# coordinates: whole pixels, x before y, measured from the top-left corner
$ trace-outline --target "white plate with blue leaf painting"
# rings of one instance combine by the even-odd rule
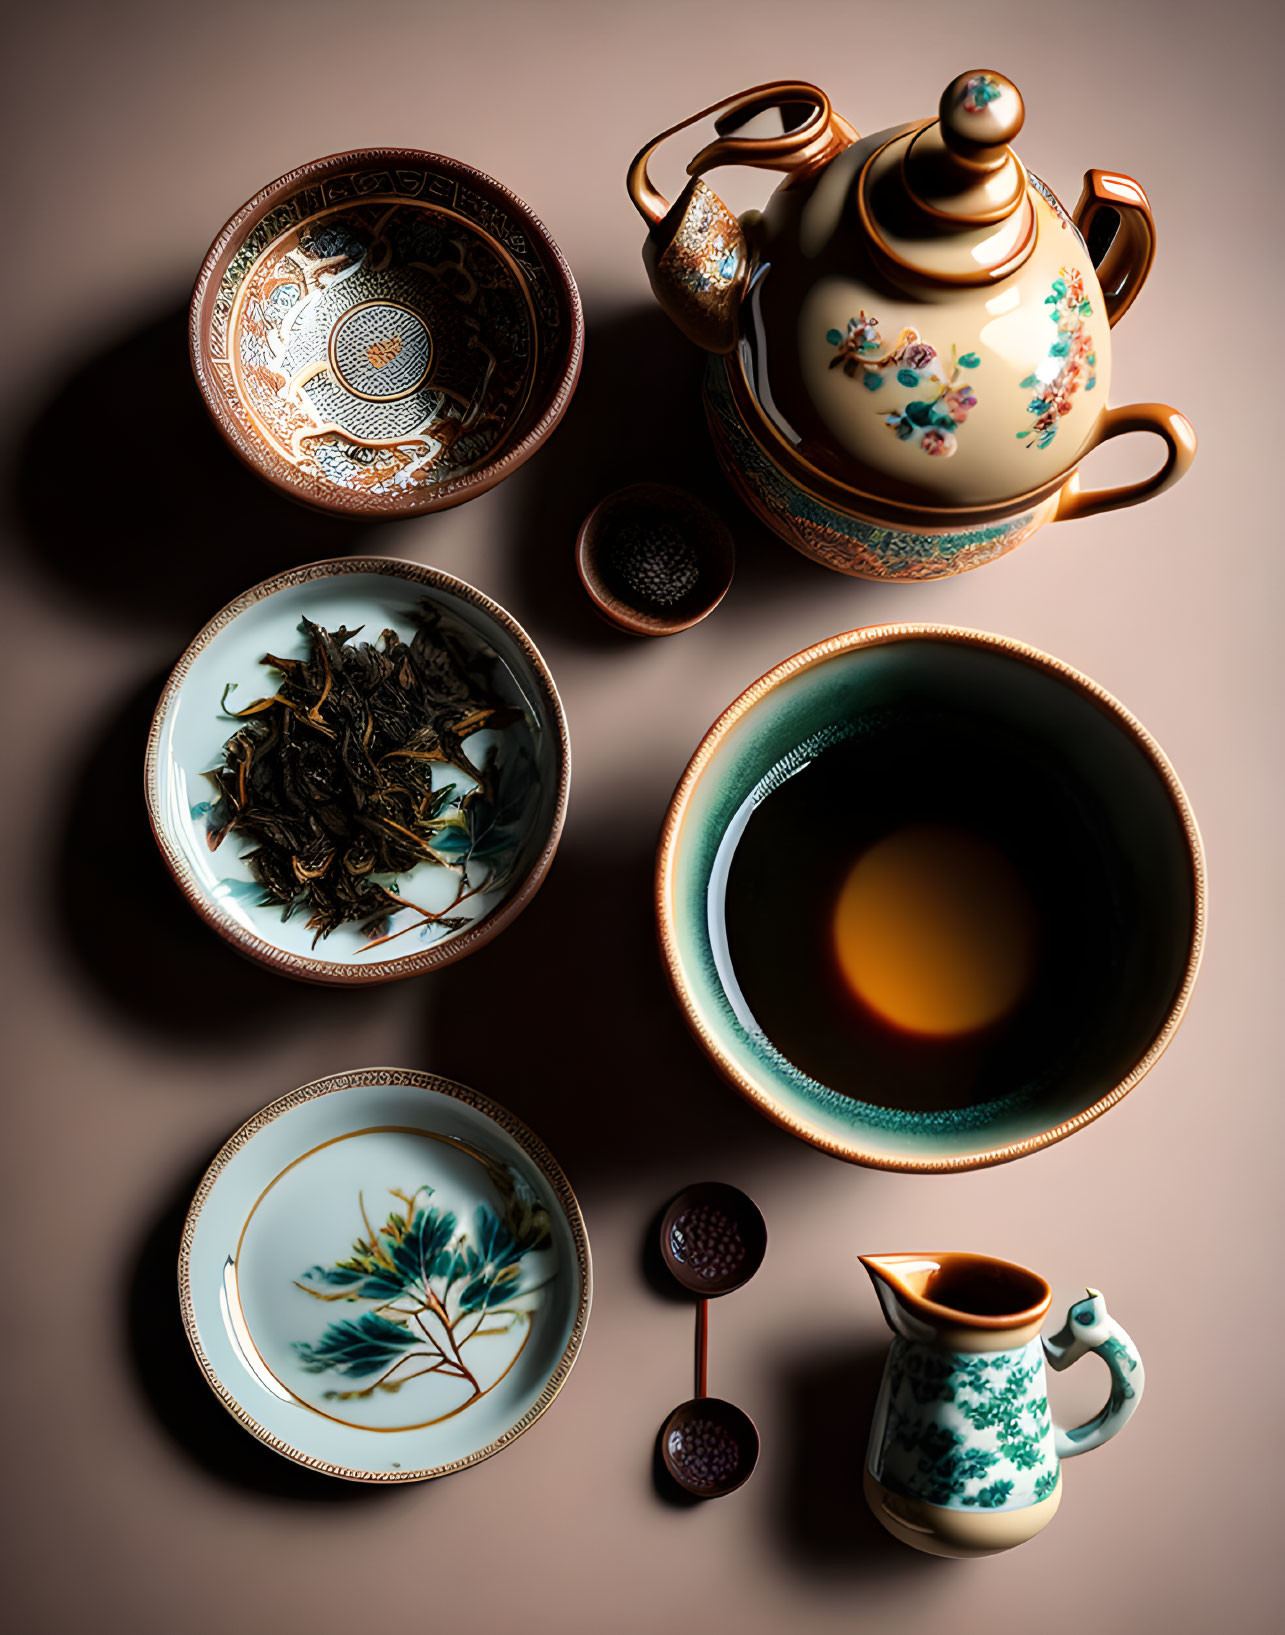
[[[314,1470],[355,1481],[397,1482],[430,1479],[478,1463],[519,1436],[547,1409],[572,1368],[587,1322],[592,1294],[589,1249],[580,1210],[563,1173],[542,1143],[505,1109],[448,1080],[401,1069],[370,1069],[321,1079],[274,1102],[243,1126],[216,1156],[198,1190],[186,1220],[179,1261],[180,1298],[189,1341],[212,1389],[237,1420],[270,1448]]]
[[[284,974],[338,986],[379,982],[422,972],[452,961],[490,939],[522,910],[546,875],[562,830],[570,778],[566,720],[552,678],[534,645],[509,614],[470,585],[422,565],[380,557],[317,562],[282,574],[249,590],[220,612],[190,644],[165,687],[152,723],[146,757],[146,794],[152,827],[167,865],[188,900],[207,923],[245,954]],[[493,789],[483,792],[457,766],[434,767],[452,840],[464,835],[467,844],[449,855],[445,850],[383,883],[408,906],[395,907],[375,936],[354,920],[318,938],[307,917],[270,901],[247,860],[255,846],[235,831],[218,835],[218,792],[209,774],[224,761],[224,747],[241,724],[232,712],[272,691],[277,682],[264,656],[301,660],[310,650],[305,620],[326,630],[361,627],[364,642],[388,630],[408,642],[427,608],[486,672],[493,696],[510,718],[502,729],[483,728],[467,740],[472,762],[496,768]]]

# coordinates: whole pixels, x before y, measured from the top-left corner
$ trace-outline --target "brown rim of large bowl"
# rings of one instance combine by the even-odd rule
[[[281,974],[325,985],[355,987],[392,981],[444,967],[489,942],[527,906],[545,879],[558,845],[565,820],[570,774],[570,745],[565,713],[549,669],[525,631],[504,609],[466,582],[423,565],[392,558],[356,557],[321,561],[286,571],[249,589],[214,616],[185,649],[168,680],[153,715],[146,746],[144,782],[149,823],[165,863],[178,888],[205,923],[245,956]],[[222,629],[247,608],[281,589],[330,577],[359,573],[380,574],[448,592],[484,613],[506,631],[529,664],[557,732],[557,796],[552,821],[542,849],[518,887],[472,926],[420,952],[369,965],[324,962],[286,952],[217,913],[197,889],[184,856],[165,830],[160,815],[160,740],[163,723],[195,658]]]
[[[1189,801],[1167,757],[1145,728],[1118,700],[1078,670],[1033,647],[1008,637],[950,626],[917,623],[873,626],[843,633],[792,655],[754,682],[720,716],[706,734],[681,778],[666,814],[657,855],[654,892],[661,952],[669,982],[685,1019],[710,1058],[735,1088],[776,1124],[834,1156],[875,1168],[906,1172],[947,1172],[978,1168],[1011,1160],[1065,1138],[1115,1105],[1150,1071],[1168,1046],[1186,1010],[1202,958],[1206,916],[1206,875],[1202,840]],[[1180,989],[1144,1055],[1121,1081],[1091,1106],[1051,1128],[1019,1142],[948,1157],[923,1158],[868,1151],[854,1141],[844,1141],[791,1116],[725,1052],[697,1008],[682,972],[672,911],[671,881],[679,834],[691,793],[728,730],[782,681],[842,652],[915,639],[941,641],[999,651],[1066,681],[1126,732],[1155,768],[1165,786],[1186,837],[1192,869],[1194,910],[1188,959]]]
[[[215,426],[235,455],[262,479],[293,500],[323,511],[372,520],[419,515],[457,505],[491,488],[521,466],[551,434],[566,411],[579,378],[584,352],[584,318],[579,292],[568,263],[541,220],[517,195],[490,176],[448,156],[403,147],[344,151],[315,160],[285,174],[265,186],[228,219],[205,256],[190,298],[188,332],[190,357],[197,385]],[[370,164],[436,165],[499,197],[526,228],[542,251],[540,258],[565,303],[569,320],[564,365],[539,418],[519,441],[504,446],[495,461],[438,488],[392,497],[349,494],[336,488],[315,486],[271,471],[228,412],[224,395],[207,367],[205,351],[208,335],[207,300],[244,235],[282,195],[333,171],[363,167]]]
[[[591,1312],[593,1284],[591,1250],[580,1205],[557,1159],[539,1137],[505,1107],[453,1080],[409,1069],[377,1067],[335,1074],[310,1082],[271,1102],[240,1126],[223,1144],[206,1170],[186,1213],[178,1257],[178,1287],[185,1334],[206,1381],[226,1411],[250,1434],[282,1456],[325,1475],[357,1482],[388,1484],[433,1480],[480,1463],[515,1441],[548,1409],[566,1382],[580,1350]],[[454,1461],[432,1468],[376,1472],[364,1471],[323,1461],[298,1449],[271,1433],[240,1405],[217,1376],[200,1341],[191,1284],[191,1253],[201,1212],[225,1167],[263,1127],[298,1106],[337,1091],[385,1085],[412,1086],[448,1096],[482,1113],[513,1138],[545,1179],[562,1207],[573,1241],[580,1285],[573,1328],[563,1352],[538,1400],[522,1419],[485,1447]]]

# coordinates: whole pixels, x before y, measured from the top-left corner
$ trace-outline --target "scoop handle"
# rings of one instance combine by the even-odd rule
[[[1195,456],[1197,444],[1194,428],[1184,415],[1166,404],[1142,403],[1109,408],[1103,414],[1093,448],[1117,436],[1146,431],[1162,438],[1167,448],[1165,462],[1151,476],[1129,484],[1083,491],[1079,469],[1071,475],[1057,496],[1052,520],[1066,520],[1085,517],[1141,503],[1175,484],[1186,474]]]
[[[1094,169],[1085,173],[1084,187],[1073,218],[1089,249],[1094,223],[1106,211],[1118,215],[1118,228],[1095,266],[1103,294],[1108,325],[1113,327],[1139,294],[1154,261],[1156,242],[1154,219],[1146,193],[1136,180],[1123,174]]]
[[[709,1302],[707,1298],[701,1298],[697,1300],[695,1335],[695,1395],[699,1398],[707,1397],[708,1347],[708,1310]]]

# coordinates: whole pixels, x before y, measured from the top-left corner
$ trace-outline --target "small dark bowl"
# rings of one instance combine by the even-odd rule
[[[576,541],[576,562],[581,581],[600,615],[619,628],[636,635],[661,636],[684,631],[704,619],[725,596],[733,577],[735,554],[731,535],[721,521],[699,500],[682,490],[658,484],[639,483],[614,492],[598,504],[583,521]],[[693,590],[663,614],[652,613],[624,599],[614,591],[604,570],[604,554],[615,528],[643,510],[661,514],[677,526],[698,555],[699,575]]]
[[[764,1217],[750,1198],[738,1188],[724,1183],[708,1182],[687,1187],[674,1198],[666,1210],[660,1225],[660,1253],[669,1273],[688,1291],[711,1299],[743,1286],[757,1272],[765,1256],[767,1235]],[[724,1236],[725,1244],[703,1245],[707,1252],[693,1256],[684,1249],[682,1220],[698,1210],[703,1213],[705,1230]]]
[[[739,1408],[725,1400],[712,1397],[696,1397],[678,1406],[664,1423],[660,1437],[661,1456],[667,1473],[680,1488],[698,1498],[726,1496],[744,1484],[753,1472],[759,1456],[760,1438],[754,1422]]]

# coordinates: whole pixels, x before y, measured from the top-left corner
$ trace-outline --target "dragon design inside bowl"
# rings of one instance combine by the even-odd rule
[[[281,233],[266,217],[256,243],[227,270],[222,294],[230,304],[229,351],[240,396],[260,436],[302,473],[347,489],[388,494],[456,479],[492,458],[515,430],[531,390],[537,355],[536,324],[525,280],[502,244],[462,217],[420,201],[373,198],[329,210]]]

